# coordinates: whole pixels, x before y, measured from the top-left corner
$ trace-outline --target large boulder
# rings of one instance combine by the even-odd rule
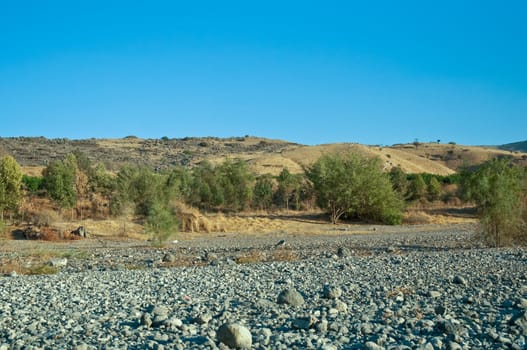
[[[85,226],[79,226],[78,228],[72,231],[71,230],[71,235],[72,234],[79,237],[86,238],[88,237],[88,232]]]
[[[239,324],[233,323],[226,323],[219,328],[217,332],[217,339],[222,343],[232,348],[241,349],[250,349],[252,345],[252,336],[249,330],[245,327]]]
[[[289,288],[284,290],[278,295],[277,302],[279,304],[287,304],[296,307],[300,306],[304,304],[304,300],[303,296],[295,289],[293,288]]]

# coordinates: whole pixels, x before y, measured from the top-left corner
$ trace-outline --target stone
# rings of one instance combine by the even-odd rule
[[[206,324],[213,319],[212,315],[208,313],[204,313],[206,314],[202,314],[195,318],[194,321],[199,324]]]
[[[384,348],[371,341],[369,341],[364,344],[364,348],[368,350],[381,350]]]
[[[467,282],[465,278],[459,275],[455,275],[457,276],[454,276],[453,281],[454,284],[462,285],[466,286],[467,284]]]
[[[277,302],[279,304],[286,304],[294,307],[298,307],[304,304],[305,302],[303,297],[296,289],[292,288],[289,288],[284,290],[278,295]]]
[[[323,288],[323,294],[324,298],[331,299],[336,299],[342,296],[342,289],[339,287],[326,284]]]
[[[163,256],[162,260],[163,262],[168,263],[172,263],[176,261],[176,256],[174,254],[170,253],[167,253]]]
[[[152,321],[151,317],[148,313],[144,313],[141,317],[140,324],[146,327],[146,328],[150,328],[151,324],[152,326]]]
[[[432,291],[428,291],[428,296],[432,298],[438,298],[442,295],[441,294],[439,291],[431,290]]]
[[[339,312],[343,313],[347,313],[348,311],[348,305],[344,302],[340,300],[336,300],[334,306],[335,309]]]
[[[521,310],[521,311],[515,314],[509,321],[509,325],[519,327],[521,331],[523,336],[527,336],[527,311],[525,310]]]
[[[447,345],[447,349],[450,350],[462,350],[462,349],[461,345],[456,342],[452,341],[450,341]]]
[[[233,323],[226,323],[219,328],[217,332],[217,340],[222,343],[232,348],[241,349],[250,349],[252,345],[252,336],[250,331],[245,327],[239,324]]]
[[[85,226],[79,226],[78,228],[72,231],[71,230],[71,235],[72,234],[79,237],[86,238],[88,237],[88,232]]]
[[[63,267],[67,266],[68,262],[68,259],[66,258],[54,258],[49,261],[48,264],[53,267]]]
[[[316,324],[317,320],[313,315],[308,315],[310,316],[297,318],[292,321],[292,327],[298,329],[302,329],[306,330],[312,327]]]
[[[339,246],[337,250],[337,256],[341,258],[345,258],[351,256],[350,250],[343,246]]]
[[[434,310],[437,315],[441,315],[441,316],[445,315],[446,311],[446,309],[444,305],[440,304],[436,305],[436,306]]]

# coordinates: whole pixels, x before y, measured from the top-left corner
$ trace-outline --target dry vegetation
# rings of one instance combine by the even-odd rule
[[[399,166],[405,173],[429,173],[441,175],[453,174],[460,166],[479,164],[491,158],[501,156],[512,156],[517,162],[526,163],[527,153],[514,152],[488,147],[475,147],[450,144],[427,143],[396,145],[389,147],[374,146],[346,143],[311,146],[305,146],[278,140],[271,140],[254,137],[246,137],[225,139],[211,138],[198,138],[151,140],[128,137],[123,139],[103,140],[47,140],[39,138],[26,138],[4,139],[3,146],[4,152],[12,154],[23,166],[24,174],[34,176],[41,175],[43,165],[77,149],[87,154],[89,158],[116,166],[129,162],[149,165],[161,168],[176,165],[192,166],[205,159],[219,164],[227,158],[245,159],[254,173],[277,175],[286,167],[291,173],[300,173],[324,154],[353,152],[380,157],[386,170]],[[292,234],[330,234],[344,230],[356,233],[363,233],[363,228],[350,223],[339,225],[329,225],[325,216],[320,212],[246,212],[235,215],[216,213],[204,213],[181,203],[175,203],[173,209],[179,219],[180,238],[202,233],[242,232],[246,234],[269,234],[286,232]],[[63,240],[74,239],[70,232],[80,226],[85,226],[92,236],[119,239],[148,239],[143,224],[130,215],[108,219],[107,213],[91,214],[89,219],[81,220],[82,214],[56,210],[47,199],[31,198],[21,205],[22,221],[8,229],[11,233],[27,224],[41,226],[44,240]],[[411,225],[444,224],[465,222],[472,223],[476,221],[474,212],[464,207],[454,200],[446,203],[417,204],[407,210],[403,224]],[[277,250],[275,259],[294,259],[294,252]],[[267,259],[256,254],[239,258],[249,260]],[[444,187],[445,191],[455,193],[455,188],[451,189]],[[103,203],[100,210],[107,210],[107,203]],[[101,199],[93,198],[89,200],[102,203]],[[90,208],[88,201],[84,207]]]

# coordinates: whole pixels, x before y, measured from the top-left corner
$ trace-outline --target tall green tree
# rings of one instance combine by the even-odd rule
[[[21,189],[22,183],[22,174],[20,166],[14,158],[10,156],[5,156],[0,159],[0,220],[3,221],[4,213],[7,209],[12,212],[17,210],[22,198],[22,193]]]
[[[149,213],[151,208],[158,203],[164,206],[168,205],[169,197],[165,185],[165,176],[155,173],[148,168],[144,167],[130,166],[126,166],[121,169],[117,175],[116,182],[116,192],[112,201],[114,213],[119,213],[121,208],[125,208],[127,203],[132,203],[136,214],[146,217]]]
[[[417,174],[413,175],[409,185],[408,192],[408,199],[416,201],[425,199],[427,188],[426,182],[421,174]]]
[[[272,204],[273,200],[273,193],[274,181],[273,177],[269,174],[265,174],[260,176],[256,179],[253,192],[253,202],[255,207],[262,210],[266,210],[270,208]]]
[[[300,189],[302,184],[302,180],[300,176],[293,174],[285,167],[277,177],[278,188],[276,193],[279,203],[289,210],[291,202],[294,203],[296,208],[298,209],[300,197]]]
[[[342,155],[326,155],[317,160],[306,172],[308,178],[313,183],[318,205],[329,212],[332,223],[337,223],[341,216],[346,215],[360,219],[377,221],[392,224],[399,224],[402,220],[403,202],[394,191],[388,175],[382,171],[381,162],[379,158],[369,158],[355,154]]]
[[[442,191],[442,187],[441,184],[437,178],[438,177],[431,177],[428,184],[427,189],[428,200],[430,201],[434,201],[440,199]]]
[[[76,183],[76,173],[77,169],[75,157],[70,154],[67,158],[61,161],[55,161],[49,164],[43,171],[43,186],[52,200],[62,208],[73,208],[77,202]]]
[[[390,170],[389,174],[393,187],[394,190],[403,198],[404,198],[408,195],[409,183],[407,174],[400,168],[402,167],[394,167]]]
[[[239,160],[233,161],[228,159],[215,169],[217,181],[221,188],[224,198],[224,206],[228,209],[236,211],[242,210],[248,208],[252,202],[254,179],[253,175],[251,174],[245,161]]]
[[[507,159],[493,159],[483,164],[478,170],[464,170],[461,175],[460,188],[462,199],[473,202],[477,205],[483,227],[483,237],[487,242],[496,246],[527,242],[527,204],[526,199],[527,191],[526,187],[527,183],[525,170],[518,166],[514,165]]]

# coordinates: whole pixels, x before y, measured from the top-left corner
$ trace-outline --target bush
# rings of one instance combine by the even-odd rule
[[[26,191],[32,195],[34,195],[38,193],[38,191],[42,189],[43,178],[39,176],[35,176],[23,175],[22,178],[22,184],[23,184]]]
[[[308,178],[312,182],[319,206],[329,211],[332,224],[337,222],[342,215],[363,220],[368,220],[392,224],[398,224],[402,222],[402,211],[404,203],[394,190],[388,174],[382,172],[381,161],[377,158],[367,158],[353,153],[346,156],[334,155],[323,156],[312,165],[306,172]]]
[[[177,225],[177,221],[175,217],[171,211],[160,203],[155,203],[150,207],[145,227],[147,233],[152,235],[153,241],[156,244],[163,244],[175,233]]]
[[[464,200],[473,202],[477,205],[483,227],[482,238],[487,242],[495,246],[500,246],[510,244],[525,243],[527,239],[526,221],[527,217],[526,188],[526,174],[525,170],[505,159],[494,159],[487,162],[475,171],[463,170],[461,177],[461,195]]]

